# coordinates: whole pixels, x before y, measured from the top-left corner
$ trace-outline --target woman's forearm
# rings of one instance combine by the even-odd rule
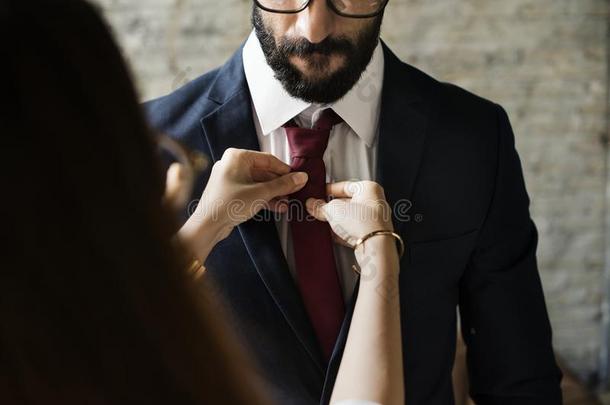
[[[394,240],[388,237],[378,236],[365,242],[365,253],[358,254],[362,272],[358,296],[345,349],[332,396],[331,403],[347,399],[369,400],[386,405],[404,403],[403,361],[401,340],[400,305],[398,284],[399,264]]]

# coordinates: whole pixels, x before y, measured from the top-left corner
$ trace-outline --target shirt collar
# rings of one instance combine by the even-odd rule
[[[263,135],[267,135],[312,106],[312,104],[293,97],[286,91],[279,80],[275,78],[273,70],[267,63],[259,41],[253,30],[243,48],[243,56],[244,70],[255,110]],[[349,92],[341,99],[334,103],[319,107],[323,108],[331,107],[369,147],[373,145],[377,135],[384,68],[384,56],[380,41],[376,47],[370,62],[359,80]]]

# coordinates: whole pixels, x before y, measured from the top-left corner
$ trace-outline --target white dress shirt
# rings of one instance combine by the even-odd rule
[[[376,154],[384,65],[382,45],[378,43],[371,60],[358,82],[343,98],[334,103],[326,105],[313,104],[292,97],[275,77],[272,69],[267,63],[258,39],[253,31],[250,35],[243,49],[243,59],[245,74],[251,95],[254,115],[254,121],[261,150],[272,154],[286,163],[290,164],[290,150],[283,124],[294,118],[298,126],[311,128],[323,110],[330,107],[345,121],[335,126],[331,132],[328,145],[323,158],[326,168],[327,182],[335,182],[347,180],[375,180]],[[334,250],[338,273],[344,300],[347,303],[353,292],[357,278],[351,267],[356,262],[353,249],[335,244]],[[282,248],[286,257],[292,277],[296,277],[296,272],[289,224],[285,215],[276,223]]]

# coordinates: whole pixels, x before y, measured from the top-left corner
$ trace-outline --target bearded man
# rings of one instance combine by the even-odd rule
[[[225,65],[198,78],[169,95],[145,104],[151,125],[218,161],[229,147],[267,152],[290,164],[316,158],[320,169],[308,174],[321,181],[370,180],[381,183],[393,213],[395,230],[408,245],[402,261],[398,292],[379,289],[380,294],[400,294],[405,397],[408,405],[453,404],[452,375],[459,307],[462,334],[467,347],[471,395],[478,404],[561,404],[560,374],[553,355],[551,331],[536,262],[537,231],[529,212],[529,200],[508,116],[500,106],[450,84],[442,83],[400,61],[380,38],[380,28],[388,0],[254,0],[251,35]],[[361,276],[354,269],[354,250],[297,224],[304,219],[291,210],[281,215],[260,215],[237,226],[213,251],[206,262],[207,272],[230,311],[229,321],[252,356],[273,399],[281,404],[328,404],[345,344]],[[208,179],[204,173],[193,193],[199,197]],[[299,131],[310,136],[300,144],[288,135]]]

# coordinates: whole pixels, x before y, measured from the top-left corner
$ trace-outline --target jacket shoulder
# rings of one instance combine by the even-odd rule
[[[444,82],[434,79],[424,73],[420,73],[427,77],[429,93],[433,94],[432,99],[433,109],[437,118],[436,122],[442,127],[449,128],[454,132],[462,130],[463,132],[473,134],[480,134],[487,137],[490,133],[497,133],[499,118],[506,115],[503,108],[495,102],[452,83]]]
[[[454,115],[461,116],[465,119],[471,118],[472,119],[476,118],[481,119],[486,117],[496,119],[500,106],[494,102],[481,96],[467,90],[454,84],[445,82],[439,82],[439,107],[443,108],[446,112],[452,112]]]
[[[502,108],[494,102],[452,83],[440,81],[419,69],[407,63],[400,61],[401,80],[408,91],[413,91],[423,100],[429,103],[437,113],[439,117],[443,117],[443,121],[452,122],[461,122],[466,123],[475,121],[496,120],[498,112]]]
[[[185,126],[199,122],[199,119],[215,109],[219,104],[209,97],[210,90],[213,84],[217,79],[220,68],[217,68],[208,72],[166,95],[143,103],[143,107],[145,115],[150,125],[156,129],[170,134],[174,133],[177,128],[184,129]]]
[[[455,84],[439,81],[414,67],[404,64],[402,68],[404,77],[411,83],[410,88],[419,93],[420,107],[416,107],[429,116],[427,143],[432,148],[436,146],[443,147],[450,145],[454,149],[468,150],[473,154],[469,156],[477,156],[483,160],[488,156],[494,156],[502,134],[512,134],[512,132],[502,130],[510,127],[510,123],[507,114],[499,104],[465,89]]]

